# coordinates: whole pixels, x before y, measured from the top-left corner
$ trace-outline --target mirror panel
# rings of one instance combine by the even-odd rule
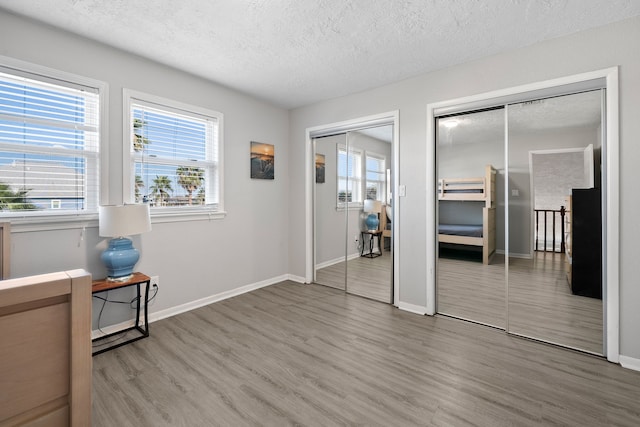
[[[339,207],[340,191],[338,179],[339,160],[346,162],[346,156],[339,156],[339,147],[346,147],[347,142],[345,134],[331,136],[314,139],[314,151],[316,172],[314,212],[315,234],[315,282],[321,284],[346,291],[346,268],[345,239],[347,228],[347,210]],[[341,168],[346,169],[346,163]],[[346,200],[343,196],[342,204]],[[341,183],[343,187],[347,183]]]
[[[350,205],[347,238],[347,292],[387,303],[392,303],[392,267],[393,263],[391,237],[391,215],[386,214],[391,201],[387,196],[387,170],[391,164],[393,126],[384,126],[365,130],[348,132],[347,137],[350,156],[353,166],[354,197]],[[367,222],[369,216],[374,218]]]
[[[388,125],[314,139],[316,178],[314,197],[315,249],[315,282],[386,303],[393,303],[392,271],[393,259],[390,168],[392,164],[392,147],[393,125]],[[366,218],[372,214],[378,224],[367,226]]]
[[[485,111],[466,113],[437,119],[437,143],[438,221],[437,312],[443,314],[506,329],[506,290],[504,253],[505,249],[504,178],[505,157],[504,150],[504,136],[505,121],[503,108]]]
[[[602,95],[600,90],[508,105],[509,153],[508,169],[509,187],[508,332],[603,355],[603,315],[601,295],[602,282],[601,253],[600,156],[602,145]]]

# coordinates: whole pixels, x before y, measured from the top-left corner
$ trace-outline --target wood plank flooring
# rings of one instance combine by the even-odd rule
[[[572,294],[566,280],[564,269],[564,254],[537,252],[532,260],[511,258],[509,262],[509,290],[508,319],[510,332],[603,355],[603,312],[601,300]],[[506,299],[504,258],[497,254],[490,265],[469,261],[440,258],[438,269],[438,312],[503,328],[506,328]]]
[[[383,250],[382,255],[374,258],[362,257],[357,257],[346,262],[339,263],[320,269],[316,270],[316,283],[332,287],[338,289],[345,289],[345,276],[347,281],[346,289],[349,293],[362,296],[386,303],[392,303],[392,256],[390,251]]]
[[[503,257],[496,255],[490,265],[485,265],[481,262],[443,258],[438,258],[437,283],[437,312],[505,329],[506,325],[506,318],[505,267]]]
[[[326,287],[284,282],[150,324],[151,337],[93,357],[93,426],[274,426],[293,425],[316,426],[349,425],[394,426],[536,426],[556,425],[579,426],[640,426],[640,372],[629,371],[600,358],[507,335],[502,331],[445,317],[427,317],[404,312],[388,305]]]
[[[597,354],[603,354],[603,309],[602,300],[572,294],[565,275],[564,264],[564,254],[539,252],[533,260],[515,259],[510,261],[509,284],[509,328],[510,332],[529,336],[587,351]]]

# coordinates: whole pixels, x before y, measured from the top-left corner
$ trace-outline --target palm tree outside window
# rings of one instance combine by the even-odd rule
[[[130,174],[131,198],[136,203],[150,202],[153,209],[168,210],[183,210],[208,208],[209,212],[221,211],[220,188],[221,171],[219,157],[221,149],[219,133],[222,117],[219,113],[136,92],[125,90],[125,95],[129,104],[130,132],[129,151],[131,164]]]

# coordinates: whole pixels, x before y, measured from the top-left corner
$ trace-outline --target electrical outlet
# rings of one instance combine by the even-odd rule
[[[152,276],[150,281],[150,285],[152,288],[155,287],[159,287],[159,276]]]

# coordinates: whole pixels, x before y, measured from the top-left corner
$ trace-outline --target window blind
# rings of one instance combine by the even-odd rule
[[[362,179],[362,151],[350,149],[348,150],[343,146],[338,146],[337,185],[338,183],[337,194],[337,201],[339,205],[349,202],[362,203],[361,189]]]
[[[135,100],[131,105],[131,119],[132,135],[130,148],[132,153],[134,177],[133,187],[136,202],[149,202],[153,208],[177,208],[187,206],[202,206],[217,207],[219,203],[219,178],[218,163],[219,141],[219,122],[217,118],[203,115],[139,100]]]
[[[0,215],[44,213],[70,213],[93,212],[97,210],[99,186],[98,180],[99,134],[99,89],[22,72],[16,73],[0,67]]]

